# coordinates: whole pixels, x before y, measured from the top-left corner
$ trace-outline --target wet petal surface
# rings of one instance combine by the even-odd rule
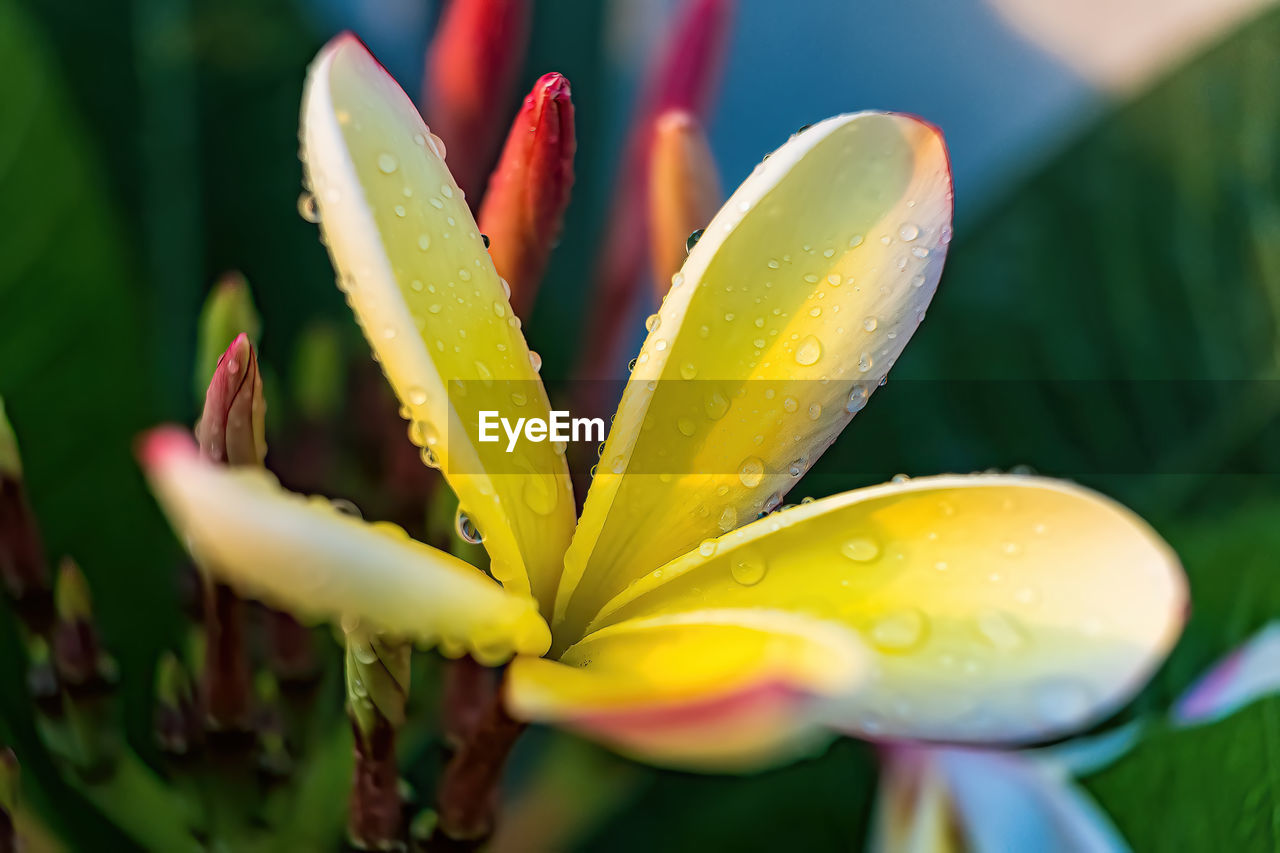
[[[628,383],[568,555],[557,602],[557,635],[570,640],[606,601],[638,577],[695,546],[702,539],[734,528],[772,507],[863,406],[920,322],[941,273],[951,222],[951,184],[945,148],[936,129],[908,116],[865,112],[828,119],[798,134],[764,161],[731,197],[696,243],[655,318]]]
[[[262,469],[219,467],[199,459],[191,437],[176,428],[159,428],[146,436],[139,453],[151,486],[173,526],[201,567],[250,596],[303,617],[360,623],[426,645],[439,643],[446,654],[470,653],[494,665],[516,652],[540,655],[550,644],[549,630],[531,597],[510,593],[468,563],[411,539],[396,525],[366,522],[340,510],[324,497],[309,498],[285,491]]]
[[[316,201],[323,234],[346,295],[410,422],[409,437],[423,449],[424,460],[439,467],[484,538],[494,577],[518,590],[532,590],[549,605],[573,523],[574,506],[564,459],[551,442],[520,442],[510,454],[504,441],[480,442],[479,411],[546,418],[549,406],[531,354],[467,204],[442,159],[440,144],[432,137],[409,98],[353,37],[343,36],[327,45],[310,69],[304,101],[302,134],[304,162]]]
[[[709,540],[640,581],[611,602],[595,626],[701,608],[767,606],[838,620],[858,630],[874,655],[869,686],[828,709],[832,725],[860,736],[970,742],[1025,742],[1062,734],[1098,718],[1129,698],[1163,658],[1183,627],[1187,600],[1185,580],[1174,553],[1141,519],[1103,496],[1061,481],[1019,476],[975,475],[920,478],[841,494],[779,512],[716,540]]]
[[[811,713],[815,697],[853,690],[862,672],[863,650],[855,635],[836,624],[766,609],[728,609],[691,612],[622,622],[591,634],[570,649],[560,660],[518,658],[509,669],[507,705],[521,719],[556,723],[602,741],[623,752],[652,762],[695,768],[739,768],[756,766],[786,757],[823,737]]]

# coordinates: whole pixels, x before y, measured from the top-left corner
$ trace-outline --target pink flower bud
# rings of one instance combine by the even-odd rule
[[[207,393],[204,411],[196,430],[202,454],[212,461],[235,465],[261,465],[266,455],[265,428],[265,407],[256,353],[246,334],[241,333],[232,343],[219,361]]]
[[[650,153],[657,117],[670,110],[685,110],[704,120],[720,77],[729,30],[734,0],[688,0],[671,33],[661,58],[653,69],[639,105],[623,157],[619,181],[605,231],[597,275],[596,301],[588,327],[592,336],[587,346],[587,375],[610,375],[622,355],[617,350],[619,342],[628,340],[625,330],[640,306],[637,284],[645,268],[645,254],[648,248],[647,214]]]
[[[490,239],[490,254],[498,271],[510,285],[512,306],[518,315],[526,317],[552,248],[558,238],[573,181],[573,159],[575,150],[574,113],[568,80],[554,71],[538,79],[512,125],[498,165],[492,176],[479,215],[479,227]]]

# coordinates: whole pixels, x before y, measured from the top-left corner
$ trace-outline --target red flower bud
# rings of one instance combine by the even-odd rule
[[[473,210],[484,189],[484,182],[498,149],[512,93],[524,60],[530,26],[531,4],[526,0],[452,0],[445,9],[427,54],[422,109],[430,129],[445,142],[448,166],[458,184],[468,194]]]
[[[511,290],[511,301],[516,314],[526,317],[552,248],[558,238],[573,181],[573,159],[575,150],[574,115],[568,80],[554,71],[541,77],[530,92],[512,126],[479,213],[479,228],[490,238],[490,253],[499,274],[507,280]]]
[[[584,362],[588,375],[611,375],[622,354],[616,351],[619,343],[630,339],[624,332],[640,305],[637,285],[643,274],[648,243],[647,217],[650,152],[657,116],[672,109],[685,110],[704,120],[718,82],[729,31],[733,0],[689,0],[673,29],[661,58],[651,73],[625,148],[620,176],[606,228],[597,276],[596,302],[588,326],[592,335]]]

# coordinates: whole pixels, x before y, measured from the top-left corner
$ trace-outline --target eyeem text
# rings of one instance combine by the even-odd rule
[[[522,435],[528,442],[539,443],[548,441],[557,442],[603,442],[605,438],[605,424],[603,418],[573,418],[567,410],[550,410],[549,419],[535,418],[518,418],[513,421],[500,415],[499,411],[483,410],[478,413],[479,442],[492,443],[501,441],[500,429],[507,439],[506,453],[511,453]]]

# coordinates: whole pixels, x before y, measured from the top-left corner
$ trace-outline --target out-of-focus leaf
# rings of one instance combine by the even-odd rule
[[[1135,850],[1280,850],[1280,696],[1256,702],[1218,723],[1185,729],[1167,727],[1151,732],[1129,755],[1084,782],[1115,820],[1118,828]]]
[[[820,758],[748,777],[732,778],[654,771],[652,783],[625,812],[611,820],[581,849],[588,851],[696,851],[719,850],[750,851],[860,849],[866,836],[874,790],[874,757],[870,746],[849,740],[837,742]]]
[[[891,382],[824,460],[824,472],[893,473],[1033,465],[1039,472],[1082,479],[1159,518],[1184,508],[1204,506],[1242,488],[1275,494],[1276,477],[1227,483],[1214,472],[1280,471],[1280,153],[1280,102],[1273,85],[1280,62],[1280,13],[1271,11],[1096,125],[981,218],[961,219],[938,295]]]
[[[90,579],[106,638],[122,665],[124,695],[131,716],[146,733],[150,716],[149,669],[155,648],[173,626],[172,538],[164,529],[130,456],[132,436],[150,420],[143,320],[131,260],[120,240],[114,212],[105,197],[102,177],[83,130],[39,33],[11,0],[0,0],[0,96],[7,117],[0,127],[0,289],[0,390],[22,447],[27,484],[52,560],[65,553],[74,554]],[[11,648],[0,659],[4,712],[18,738],[31,731],[21,655]],[[124,624],[147,613],[147,630]],[[17,744],[25,764],[30,748]]]

